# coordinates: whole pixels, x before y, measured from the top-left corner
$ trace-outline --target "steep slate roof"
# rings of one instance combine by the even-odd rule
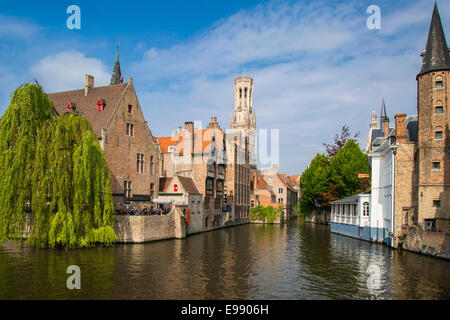
[[[99,87],[90,88],[88,95],[85,95],[85,90],[83,89],[53,93],[48,94],[54,104],[56,111],[60,114],[67,113],[67,105],[69,101],[75,108],[75,111],[83,113],[91,124],[98,137],[101,137],[101,132],[103,128],[105,128],[121,98],[128,84],[123,82],[122,84]],[[104,104],[103,111],[97,111],[97,101],[101,98]]]
[[[177,176],[183,188],[187,193],[192,194],[199,195],[200,193],[197,188],[194,182],[191,178],[179,176]],[[160,178],[159,193],[169,192],[168,188],[174,178]]]
[[[161,193],[166,191],[171,182],[172,178],[160,178],[159,188],[159,192]]]
[[[345,198],[330,202],[330,204],[357,204],[359,196],[364,194],[367,195],[371,193],[370,191],[362,193],[361,193],[350,196]]]
[[[191,178],[179,176],[178,177],[185,191],[190,194],[200,194],[194,182]]]
[[[411,116],[407,118],[407,124],[406,128],[408,133],[408,140],[410,141],[417,142],[418,138],[418,120],[417,116]]]
[[[423,59],[423,64],[419,75],[432,71],[450,70],[450,61],[449,52],[442,25],[438,9],[436,2],[434,8],[427,41],[426,48]]]

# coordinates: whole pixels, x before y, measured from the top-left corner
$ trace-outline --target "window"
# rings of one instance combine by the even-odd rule
[[[228,198],[226,190],[224,193],[224,204],[228,204]]]
[[[369,204],[368,202],[364,202],[363,205],[363,216],[369,216]]]
[[[443,136],[442,131],[436,131],[435,134],[435,139],[443,139]]]
[[[251,207],[254,208],[255,206],[255,201],[253,198],[251,201]]]
[[[239,98],[242,98],[242,88],[239,88]]]
[[[200,201],[197,201],[197,211],[200,215]]]
[[[126,135],[130,136],[134,136],[134,124],[128,123],[126,125]]]
[[[278,201],[278,203],[283,203],[283,198],[279,198]]]
[[[154,192],[154,183],[151,183],[150,186],[150,196],[151,200],[153,200]]]
[[[435,109],[435,114],[442,114],[443,112],[443,106],[436,106]]]
[[[132,113],[132,105],[128,105],[128,113]]]
[[[137,172],[140,173],[144,173],[144,154],[137,153]]]
[[[247,93],[248,89],[247,86],[244,90],[245,94],[244,97],[247,98]]]
[[[207,190],[213,190],[213,181],[211,180],[207,180],[206,187]]]
[[[150,174],[153,175],[154,167],[154,165],[153,156],[150,156]]]
[[[126,198],[131,198],[132,192],[131,185],[131,181],[124,181],[124,194]]]
[[[436,78],[435,85],[436,88],[443,88],[443,80],[441,76],[437,76]]]
[[[436,229],[436,219],[425,219],[425,231],[434,231],[435,233]]]
[[[440,208],[441,206],[441,201],[439,200],[433,200],[433,207],[436,208]]]
[[[282,194],[283,194],[283,189],[281,188],[279,188],[279,193]]]
[[[433,170],[440,170],[440,162],[438,161],[434,162],[433,163]]]

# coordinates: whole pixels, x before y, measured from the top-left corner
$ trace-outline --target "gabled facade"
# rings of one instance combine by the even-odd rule
[[[129,204],[139,207],[150,206],[152,199],[156,194],[159,184],[159,162],[160,152],[159,147],[152,134],[145,119],[131,78],[129,78],[127,83],[121,83],[100,87],[94,87],[94,77],[86,75],[86,83],[84,89],[54,93],[48,95],[52,100],[58,113],[74,112],[81,113],[89,120],[98,138],[105,155],[111,174],[111,183],[114,202],[116,211],[124,211]]]

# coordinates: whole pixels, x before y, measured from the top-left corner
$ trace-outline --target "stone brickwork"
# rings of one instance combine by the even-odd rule
[[[417,158],[417,145],[413,142],[404,142],[399,144],[394,159],[395,163],[394,166],[395,170],[394,175],[394,203],[393,212],[394,216],[393,231],[394,235],[393,242],[393,246],[396,247],[397,245],[398,238],[404,235],[405,229],[407,226],[417,222],[417,181],[418,177],[417,172],[417,167],[415,159]]]
[[[450,165],[449,140],[449,127],[450,113],[447,98],[450,93],[450,71],[439,71],[426,73],[418,76],[418,193],[418,225],[425,229],[425,219],[436,219],[436,231],[440,231],[450,233]],[[437,106],[442,107],[442,112],[436,112]],[[440,207],[435,205],[436,201],[440,201]],[[439,163],[439,169],[436,168],[436,163]]]
[[[167,215],[138,216],[118,215],[115,216],[115,231],[118,237],[118,242],[123,243],[140,243],[158,240],[180,238],[186,238],[186,221],[180,208],[175,208]]]
[[[450,233],[438,232],[424,231],[417,227],[409,227],[406,233],[406,236],[402,239],[401,246],[404,249],[420,253],[434,256],[445,259],[450,260]]]
[[[160,160],[160,155],[159,148],[145,120],[136,95],[133,84],[130,80],[128,85],[120,101],[116,111],[105,129],[102,138],[104,152],[112,175],[112,189],[116,209],[123,208],[124,198],[124,181],[131,181],[131,195],[142,195],[154,198],[157,192],[159,184]],[[137,154],[143,154],[144,167],[142,173],[137,171]],[[127,135],[127,124],[133,124],[133,134]],[[142,206],[143,204],[150,205],[148,200],[143,202],[132,202],[133,205]],[[129,106],[131,106],[131,112],[129,112]]]

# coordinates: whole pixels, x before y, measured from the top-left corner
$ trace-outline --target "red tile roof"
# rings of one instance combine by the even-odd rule
[[[159,137],[154,140],[157,140],[160,146],[161,152],[162,153],[168,153],[169,146],[176,146],[177,144],[177,142],[175,138],[173,137]]]

